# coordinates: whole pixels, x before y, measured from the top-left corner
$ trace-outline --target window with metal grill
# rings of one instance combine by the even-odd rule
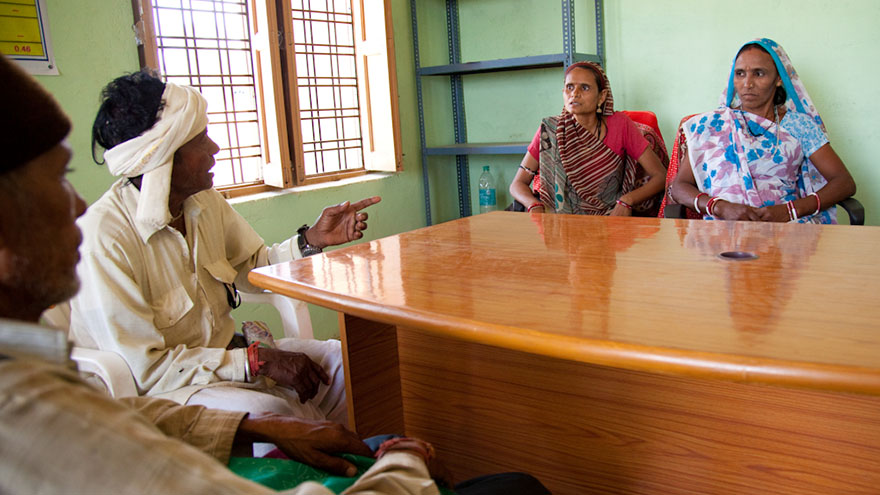
[[[368,170],[394,171],[401,169],[390,9],[383,0],[133,0],[141,46],[142,65],[156,69],[169,81],[197,87],[208,100],[209,134],[222,149],[216,157],[215,187],[238,194],[261,190],[268,186],[283,187],[332,180],[363,174]]]
[[[315,175],[342,170],[363,169],[360,116],[358,102],[358,86],[354,37],[353,18],[350,1],[320,1],[300,0],[293,2],[292,19],[297,84],[300,97],[300,118],[303,141],[304,166],[306,175]]]

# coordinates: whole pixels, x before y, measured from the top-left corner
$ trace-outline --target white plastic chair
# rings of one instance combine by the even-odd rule
[[[239,291],[240,298],[243,303],[268,304],[274,306],[279,313],[282,321],[283,333],[286,338],[314,339],[310,316],[307,305],[305,302],[274,293],[266,291],[259,293],[250,293]]]
[[[114,397],[138,396],[138,392],[131,371],[124,359],[114,352],[73,346],[71,357],[77,364],[80,372],[92,374],[100,379],[109,393]],[[284,337],[291,338],[314,339],[310,316],[306,303],[270,292],[256,293],[239,292],[242,302],[250,304],[269,304],[275,307],[281,317]],[[68,330],[70,323],[70,308],[67,302],[56,305],[43,313],[42,318],[46,324],[62,330]]]

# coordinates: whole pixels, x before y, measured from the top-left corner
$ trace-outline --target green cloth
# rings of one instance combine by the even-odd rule
[[[357,468],[357,475],[353,477],[336,476],[296,461],[286,459],[231,457],[228,466],[231,471],[240,476],[278,491],[293,488],[306,481],[311,481],[319,483],[338,494],[350,487],[355,481],[375,463],[376,459],[350,454],[341,454],[342,458],[354,464]],[[441,494],[452,495],[456,492],[440,487]]]

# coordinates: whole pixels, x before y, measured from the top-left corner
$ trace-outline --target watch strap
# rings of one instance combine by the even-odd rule
[[[309,244],[306,238],[305,233],[311,227],[307,224],[305,224],[298,229],[297,230],[298,238],[297,240],[299,249],[303,257],[305,257],[321,253],[324,249]]]

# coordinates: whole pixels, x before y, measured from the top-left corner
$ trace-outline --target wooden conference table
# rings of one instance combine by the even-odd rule
[[[556,494],[607,493],[781,493],[804,494],[880,493],[880,228],[565,216],[498,212],[466,218],[254,271],[249,279],[258,286],[339,311],[351,418],[360,436],[400,431],[431,441],[458,480],[490,472],[521,470],[534,474]],[[719,252],[755,253],[757,260],[725,260]]]

